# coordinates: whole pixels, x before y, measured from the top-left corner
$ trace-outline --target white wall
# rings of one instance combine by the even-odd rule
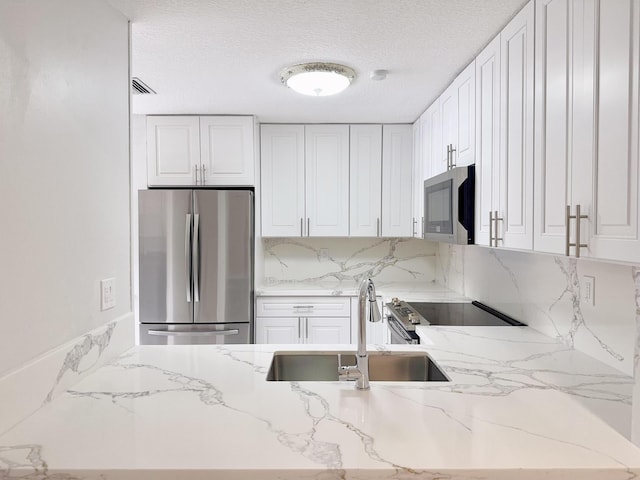
[[[13,370],[52,348],[131,311],[130,292],[128,45],[128,22],[121,14],[101,0],[30,0],[0,2],[0,329],[0,375]],[[116,278],[116,308],[100,312],[99,281],[110,277]]]
[[[636,283],[638,270],[633,266],[559,256],[473,246],[455,246],[439,243],[437,255],[438,282],[458,292],[487,304],[566,344],[618,369],[630,376],[634,370],[634,351],[636,340],[636,309],[640,302]],[[595,277],[595,306],[582,298],[585,276]]]

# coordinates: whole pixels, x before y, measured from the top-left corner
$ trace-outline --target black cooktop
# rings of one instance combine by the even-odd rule
[[[443,303],[421,302],[409,302],[410,306],[414,309],[432,325],[467,326],[502,326],[506,325],[523,326],[524,324],[479,302],[475,301],[471,303]]]

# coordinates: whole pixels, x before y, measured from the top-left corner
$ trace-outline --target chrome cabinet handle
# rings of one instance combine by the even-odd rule
[[[301,326],[302,318],[299,317],[298,320],[298,338],[300,342],[302,339],[301,330]]]
[[[308,340],[309,336],[308,318],[305,318],[305,340]]]
[[[377,233],[377,237],[380,237],[381,233],[380,228],[380,219],[378,216],[377,221],[377,230],[376,228]]]
[[[202,176],[201,183],[202,185],[206,185],[206,165],[202,165]]]
[[[566,229],[565,248],[565,255],[568,256],[570,255],[570,246],[572,245],[570,242],[570,222],[571,218],[573,218],[571,215],[571,209],[570,205],[566,205],[565,231]]]
[[[191,234],[191,214],[186,214],[185,233],[185,257],[186,279],[187,279],[186,286],[186,296],[188,304],[192,301],[191,280],[192,274],[192,269],[190,254],[190,250],[192,242]]]
[[[446,156],[447,162],[447,171],[451,170],[450,169],[450,160],[451,146],[449,143],[447,146],[447,158]]]
[[[300,221],[300,236],[302,237],[304,236],[303,229],[303,219],[301,216]]]
[[[450,169],[452,169],[457,166],[454,160],[454,152],[458,151],[453,147],[452,143],[450,152],[451,156],[450,165]]]
[[[314,306],[312,305],[294,305],[293,308],[296,309],[304,309],[309,310],[314,308]]]
[[[498,221],[503,221],[504,219],[503,217],[499,217],[498,215],[498,211],[494,211],[494,220],[495,224],[494,233],[495,234],[494,241],[494,246],[498,248],[498,241],[503,241],[503,237],[498,237]]]
[[[422,217],[421,220],[421,233],[420,238],[424,238],[424,217]]]
[[[307,237],[311,236],[310,235],[310,219],[311,218],[307,217]]]
[[[149,335],[164,336],[191,337],[204,336],[224,336],[235,335],[239,334],[239,329],[233,329],[231,330],[218,330],[186,331],[157,330],[150,330],[147,332]]]
[[[489,211],[489,215],[490,219],[489,226],[490,231],[489,232],[490,235],[489,240],[489,245],[490,247],[493,246],[493,211]]]
[[[416,229],[417,227],[417,220],[414,216],[412,219],[412,236],[415,237],[417,233]]]
[[[198,185],[199,181],[198,179],[199,175],[199,166],[195,165],[194,166],[195,184],[196,185]]]
[[[199,267],[199,214],[194,214],[194,230],[192,242],[193,258],[193,274],[194,296],[194,302],[199,302],[199,278],[200,274]]]
[[[576,204],[576,214],[571,216],[571,210],[569,204],[566,208],[566,243],[565,252],[566,256],[570,256],[570,247],[575,247],[575,254],[576,258],[580,258],[580,249],[589,246],[585,243],[581,243],[581,220],[589,218],[588,215],[581,215],[581,204]],[[570,242],[570,219],[576,219],[576,239],[575,243]]]

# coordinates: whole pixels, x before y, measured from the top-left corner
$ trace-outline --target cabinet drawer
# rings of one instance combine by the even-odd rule
[[[347,297],[258,297],[256,301],[256,316],[267,317],[350,317],[350,299]]]

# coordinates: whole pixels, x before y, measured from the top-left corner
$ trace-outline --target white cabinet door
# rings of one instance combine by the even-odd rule
[[[499,208],[500,138],[499,124],[500,116],[500,36],[498,35],[478,56],[475,61],[476,71],[476,109],[475,136],[476,146],[475,150],[476,188],[475,219],[475,243],[479,245],[490,245],[490,213]]]
[[[579,255],[605,259],[635,262],[640,261],[640,234],[638,186],[638,115],[639,81],[638,62],[640,47],[639,24],[640,0],[599,1],[595,0],[539,0],[537,5],[536,32],[536,207],[534,248],[538,251],[565,253],[567,242],[576,243],[576,219],[570,220],[570,237],[566,235],[566,206],[575,214],[577,205],[588,218],[580,221],[580,242],[588,246],[579,250]],[[570,255],[577,255],[576,247],[570,247]]]
[[[199,116],[147,116],[147,174],[149,186],[169,186],[196,185],[196,170],[200,164],[200,149]]]
[[[530,1],[501,32],[501,115],[500,119],[501,143],[501,189],[500,194],[501,206],[499,210],[498,237],[504,239],[498,246],[521,249],[531,249],[533,238],[533,117],[534,45],[534,4]]]
[[[310,317],[305,319],[305,325],[304,342],[308,344],[349,344],[351,340],[350,335],[350,317]]]
[[[432,176],[445,172],[449,167],[449,158],[448,149],[450,146],[454,149],[457,142],[458,110],[458,95],[457,86],[455,80],[445,91],[440,98],[442,138],[441,149],[439,156],[439,160],[432,164]],[[452,158],[455,158],[455,151]]]
[[[442,141],[440,161],[433,163],[432,176],[447,170],[448,166],[447,152],[449,145],[453,150],[451,157],[450,166],[464,166],[474,163],[475,155],[475,62],[471,62],[456,78],[440,97],[442,129]]]
[[[307,125],[305,129],[306,213],[308,229],[306,235],[317,237],[321,236],[340,237],[345,237],[349,235],[349,125]]]
[[[455,130],[455,141],[454,145],[455,151],[453,157],[453,165],[458,167],[473,164],[475,160],[475,109],[476,105],[475,101],[476,87],[475,88],[476,76],[475,61],[472,61],[456,79],[454,83],[457,97],[457,124]]]
[[[412,171],[413,167],[412,156],[412,125],[383,125],[382,196],[382,236],[403,237],[413,237],[412,206]]]
[[[295,317],[256,317],[255,322],[255,338],[257,344],[297,344],[301,342],[302,319]]]
[[[571,150],[572,136],[569,120],[574,97],[571,89],[573,85],[572,71],[573,43],[571,38],[573,33],[571,0],[538,0],[536,5],[535,98],[535,142],[534,249],[542,252],[565,253],[566,225],[565,207],[571,204]],[[575,93],[579,93],[583,85],[577,83]],[[577,139],[580,142],[585,142],[586,138]],[[580,122],[580,119],[573,117],[574,121]]]
[[[382,175],[382,125],[350,125],[350,156],[349,160],[350,170],[350,221],[349,236],[356,237],[373,237],[380,236]]]
[[[431,177],[446,170],[446,149],[443,153],[442,142],[442,129],[440,99],[438,99],[429,107],[421,117],[423,132],[423,140],[422,152],[424,159],[423,172],[424,180]]]
[[[419,238],[423,238],[424,217],[423,213],[424,205],[423,199],[424,195],[423,183],[424,179],[424,156],[422,150],[423,143],[422,140],[423,127],[422,129],[421,117],[413,125],[413,189],[412,193],[413,203],[413,220],[416,225],[413,232],[415,237]]]
[[[305,235],[305,220],[304,131],[304,125],[271,125],[261,124],[261,203],[262,237],[296,237]]]
[[[254,129],[254,121],[252,116],[200,116],[200,135],[201,159],[203,178],[201,184],[208,185],[233,186],[255,186]]]
[[[589,98],[595,101],[592,107],[592,125],[588,132],[576,132],[576,136],[595,137],[588,145],[594,148],[591,164],[574,162],[572,196],[574,204],[580,204],[589,218],[584,222],[588,224],[587,252],[580,252],[597,258],[635,262],[640,261],[639,187],[638,181],[639,165],[638,147],[639,69],[640,47],[639,34],[640,0],[600,0],[594,9],[590,9],[585,17],[596,11],[595,22],[585,25],[585,38],[595,38],[595,42],[586,42],[584,54],[587,59],[593,59],[589,66],[595,66],[595,78],[587,85],[593,89]],[[580,242],[585,241],[584,232]],[[593,2],[585,2],[589,7]]]

